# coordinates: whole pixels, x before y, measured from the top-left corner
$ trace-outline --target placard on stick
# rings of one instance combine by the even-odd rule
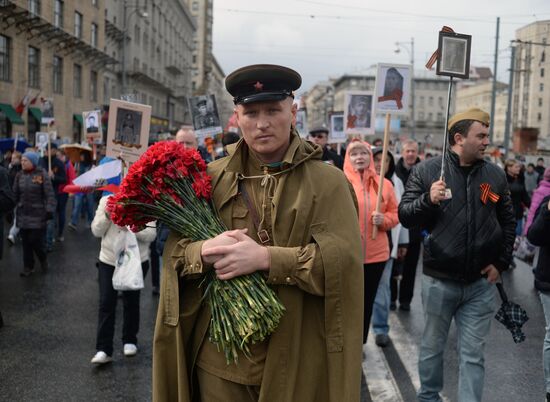
[[[88,143],[96,142],[95,141],[102,138],[101,115],[99,110],[94,110],[92,111],[86,111],[82,113],[84,124],[83,130],[84,132],[84,137]]]
[[[376,93],[375,100],[375,109],[377,113],[405,114],[409,114],[409,105],[411,101],[411,65],[379,63],[377,71],[375,89]]]
[[[349,91],[345,93],[344,121],[346,134],[359,135],[374,135],[374,95],[372,91]]]
[[[107,143],[106,156],[114,158],[120,158],[127,162],[135,162],[147,150],[148,144],[151,113],[151,106],[124,101],[111,98],[109,112],[109,122],[107,134]]]

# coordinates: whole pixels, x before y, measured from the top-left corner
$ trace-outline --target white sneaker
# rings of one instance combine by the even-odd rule
[[[123,348],[123,352],[125,356],[135,356],[137,353],[137,347],[135,344],[127,343],[129,344],[124,344]]]
[[[102,351],[98,351],[91,360],[91,363],[94,364],[103,364],[107,363],[112,362],[113,359],[104,352]]]

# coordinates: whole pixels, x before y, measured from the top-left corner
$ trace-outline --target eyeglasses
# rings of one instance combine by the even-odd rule
[[[313,138],[321,138],[326,135],[327,135],[326,133],[322,132],[320,133],[313,133],[309,135]]]

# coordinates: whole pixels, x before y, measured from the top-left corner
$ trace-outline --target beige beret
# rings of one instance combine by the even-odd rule
[[[478,108],[472,108],[462,112],[458,113],[454,115],[449,119],[448,124],[448,128],[449,130],[457,123],[464,120],[473,120],[478,121],[488,126],[490,125],[490,115],[486,112]]]

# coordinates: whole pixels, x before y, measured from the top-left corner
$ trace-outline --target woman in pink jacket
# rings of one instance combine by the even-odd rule
[[[390,256],[389,242],[387,232],[398,224],[397,202],[395,196],[392,183],[388,180],[384,179],[380,212],[375,212],[379,186],[379,178],[376,174],[370,145],[366,142],[354,139],[347,148],[344,165],[344,172],[353,187],[356,194],[359,208],[359,221],[363,243],[364,267],[364,320],[363,343],[366,343],[373,306],[377,290],[386,262]],[[378,227],[378,233],[375,239],[372,239],[374,225]]]

